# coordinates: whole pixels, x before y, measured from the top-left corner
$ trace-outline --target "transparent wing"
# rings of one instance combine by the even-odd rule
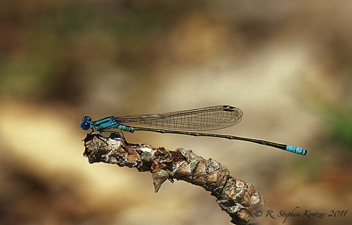
[[[216,106],[196,109],[172,112],[167,113],[155,114],[139,115],[118,117],[119,123],[133,126],[133,125],[137,126],[157,128],[174,130],[191,131],[200,131],[213,130],[220,129],[235,125],[241,121],[243,114],[241,110],[235,107],[226,105],[222,105],[220,106]]]

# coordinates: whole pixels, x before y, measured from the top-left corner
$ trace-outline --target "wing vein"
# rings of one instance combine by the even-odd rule
[[[215,106],[203,108],[180,111],[156,114],[139,115],[127,116],[118,117],[120,123],[133,126],[134,125],[145,127],[157,128],[166,129],[188,131],[201,131],[221,129],[235,125],[241,121],[243,114],[241,110],[235,107],[226,105],[221,105],[219,106]]]

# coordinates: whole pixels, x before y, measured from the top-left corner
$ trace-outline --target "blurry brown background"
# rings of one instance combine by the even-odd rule
[[[287,224],[352,224],[352,164],[352,1],[303,1],[186,1],[96,0],[82,1],[4,0],[0,4],[0,224],[177,224],[230,224],[230,219],[217,205],[214,197],[201,188],[183,182],[165,183],[158,194],[154,193],[150,174],[112,165],[96,164],[90,165],[82,155],[84,150],[82,140],[87,133],[78,127],[84,114],[96,119],[107,116],[164,112],[224,104],[237,106],[245,113],[242,122],[236,126],[217,132],[274,141],[308,149],[306,157],[255,144],[211,138],[199,138],[168,134],[138,133],[126,134],[128,141],[136,143],[142,142],[173,149],[180,147],[189,149],[206,158],[213,158],[229,168],[233,176],[251,183],[265,198],[268,207],[277,215],[282,210],[290,212],[297,206],[296,212],[303,214],[304,210],[324,212],[350,210],[344,218],[307,219],[303,217],[286,219]],[[284,218],[265,218],[264,224],[282,224]]]

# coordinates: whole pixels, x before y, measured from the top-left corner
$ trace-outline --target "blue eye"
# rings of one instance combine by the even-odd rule
[[[80,125],[82,129],[87,130],[90,128],[90,124],[87,122],[82,122],[81,125]]]
[[[91,118],[89,116],[85,116],[84,118],[83,116],[82,122],[80,126],[82,129],[87,130],[90,128],[91,122]]]

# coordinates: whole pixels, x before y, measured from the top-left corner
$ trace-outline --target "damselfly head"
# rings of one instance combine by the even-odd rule
[[[91,126],[91,121],[92,121],[91,117],[87,116],[84,116],[82,119],[82,121],[80,127],[84,130],[88,130]]]

